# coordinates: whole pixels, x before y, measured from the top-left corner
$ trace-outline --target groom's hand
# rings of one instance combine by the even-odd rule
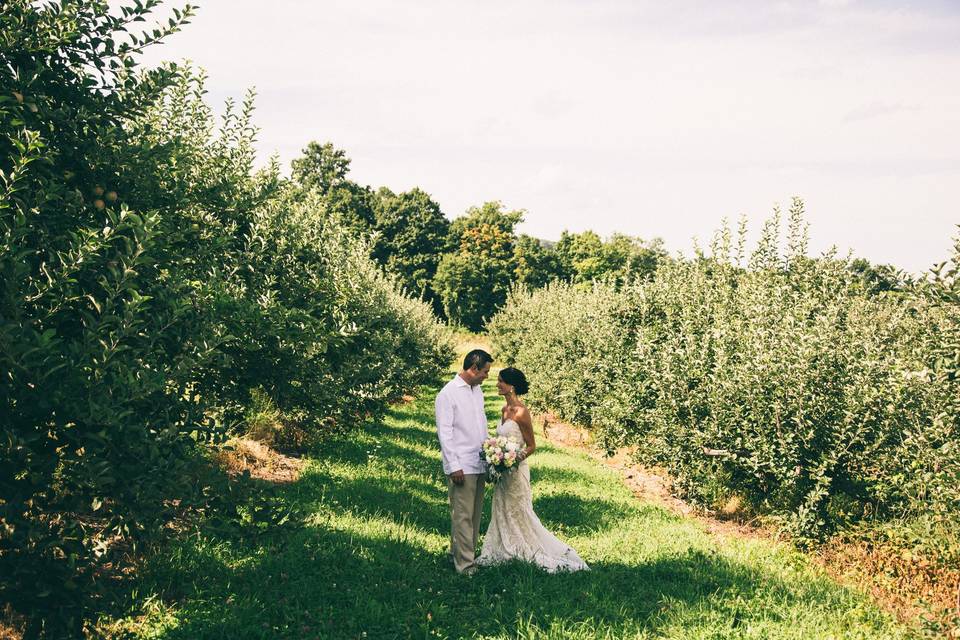
[[[462,485],[464,482],[464,474],[462,470],[458,470],[450,474],[450,478],[454,484],[458,485]]]

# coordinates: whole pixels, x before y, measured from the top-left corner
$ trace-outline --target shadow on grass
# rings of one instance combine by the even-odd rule
[[[435,447],[439,453],[439,444],[435,435],[420,435],[423,431],[416,429],[400,429],[383,425],[370,425],[365,433],[325,443],[311,453],[321,462],[342,463],[361,466],[370,462],[372,457],[394,460],[413,470],[423,471],[436,467],[440,469],[439,460],[424,454],[418,447]]]
[[[628,517],[637,515],[637,511],[626,507],[621,503],[599,499],[586,500],[574,494],[566,493],[559,493],[537,496],[534,489],[534,510],[545,527],[551,530],[562,529],[567,535],[586,535],[600,531],[616,529],[618,523]]]
[[[412,477],[400,479],[342,479],[320,471],[309,474],[302,480],[305,489],[314,493],[323,492],[326,503],[334,503],[339,511],[349,511],[360,516],[383,516],[391,518],[398,522],[408,522],[427,532],[449,532],[450,522],[447,506],[446,490],[437,483],[426,482]]]
[[[607,637],[635,636],[640,629],[655,636],[661,628],[713,618],[734,625],[746,623],[752,615],[769,620],[797,608],[818,609],[830,596],[816,588],[798,587],[757,569],[699,549],[664,550],[643,560],[593,561],[589,572],[548,574],[520,561],[482,570],[470,579],[456,574],[445,560],[446,541],[450,528],[440,461],[415,449],[437,441],[431,429],[432,407],[408,405],[391,409],[391,424],[371,425],[365,434],[331,443],[298,483],[250,493],[247,509],[255,513],[267,498],[277,511],[291,514],[274,525],[255,516],[233,529],[204,528],[198,536],[177,541],[147,564],[130,599],[131,603],[150,595],[167,616],[148,635],[167,639],[242,638],[374,638],[516,636],[521,625],[565,630],[580,624]],[[624,520],[650,517],[662,521],[661,512],[603,499],[585,499],[574,493],[577,487],[598,481],[581,473],[553,467],[534,469],[535,510],[547,528],[581,536],[617,536]],[[744,606],[745,600],[777,593],[777,609]],[[536,477],[560,490],[537,497]],[[487,528],[492,490],[488,490],[483,529]]]
[[[339,509],[366,516],[386,516],[411,523],[428,532],[447,533],[450,526],[446,488],[439,475],[436,482],[428,482],[414,476],[395,478],[371,478],[345,479],[320,470],[309,473],[300,481],[307,492],[323,490],[326,500],[335,500]],[[618,522],[639,512],[614,501],[593,498],[588,500],[571,493],[557,493],[535,497],[534,509],[547,529],[562,529],[569,535],[585,535],[607,529],[615,529]],[[489,503],[496,486],[489,483],[486,490],[487,502],[483,526],[489,523]]]
[[[407,541],[312,527],[303,529],[289,545],[249,541],[230,551],[256,560],[237,563],[226,562],[215,546],[175,556],[184,564],[154,570],[154,581],[169,571],[167,581],[178,580],[177,625],[159,635],[169,639],[338,637],[401,638],[424,635],[431,630],[452,638],[508,633],[522,620],[541,626],[590,622],[616,635],[640,627],[655,633],[662,619],[658,614],[668,607],[674,617],[708,615],[713,608],[723,615],[728,604],[716,595],[729,592],[745,598],[760,589],[779,588],[755,572],[712,555],[694,551],[675,557],[664,557],[642,564],[595,563],[589,572],[550,575],[520,562],[484,569],[471,579],[455,575],[443,556]]]
[[[379,438],[388,438],[393,437],[418,446],[439,450],[439,442],[435,431],[433,427],[433,416],[431,412],[429,419],[429,429],[419,425],[411,425],[407,426],[399,425],[381,424],[377,425],[371,429],[371,433],[375,434]]]
[[[371,638],[443,637],[456,638],[495,634],[513,638],[520,623],[547,628],[586,624],[613,637],[635,634],[638,628],[655,634],[662,625],[709,616],[734,619],[752,614],[737,611],[738,604],[761,592],[781,592],[788,608],[816,599],[810,590],[801,592],[754,569],[704,551],[689,549],[635,563],[593,562],[591,572],[547,574],[521,561],[482,570],[471,579],[457,575],[446,562],[445,545],[449,522],[443,488],[419,479],[350,481],[320,472],[307,475],[298,484],[279,487],[269,496],[302,516],[281,526],[258,527],[252,521],[241,531],[225,536],[208,529],[201,537],[180,541],[149,563],[139,580],[138,594],[157,594],[176,620],[150,636],[173,639],[250,638]],[[566,530],[614,534],[622,518],[639,514],[607,501],[590,502],[569,493],[539,498],[535,506],[546,526],[563,524]],[[398,523],[394,528],[350,528],[372,515]],[[329,524],[310,524],[309,513],[321,504]],[[771,612],[754,607],[755,615],[771,616]],[[263,492],[250,498],[263,501]]]
[[[581,486],[591,485],[595,483],[595,479],[591,478],[587,475],[581,472],[573,470],[561,468],[551,465],[541,465],[537,464],[536,458],[532,457],[530,462],[531,466],[532,482],[542,481],[548,483],[560,483]]]

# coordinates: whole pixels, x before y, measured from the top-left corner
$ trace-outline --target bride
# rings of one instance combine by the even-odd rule
[[[514,559],[524,560],[535,564],[549,572],[586,570],[590,569],[574,550],[545,529],[533,510],[529,467],[526,460],[536,449],[530,412],[518,397],[527,392],[529,386],[523,372],[509,366],[500,372],[497,383],[497,391],[506,401],[497,430],[498,436],[523,438],[524,446],[519,455],[521,462],[516,469],[503,475],[497,483],[493,499],[491,519],[477,564],[492,565]]]

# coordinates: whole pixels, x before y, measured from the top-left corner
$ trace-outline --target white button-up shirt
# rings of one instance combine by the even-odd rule
[[[484,407],[484,395],[479,384],[473,388],[458,374],[436,395],[435,410],[437,432],[440,443],[444,473],[448,475],[461,469],[466,474],[481,474],[486,472],[486,464],[479,458],[483,443],[488,435],[487,419]]]

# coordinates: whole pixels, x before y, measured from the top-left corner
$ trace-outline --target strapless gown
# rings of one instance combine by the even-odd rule
[[[588,566],[578,555],[575,550],[548,531],[541,523],[533,509],[529,466],[524,460],[515,470],[507,473],[497,482],[493,498],[491,519],[477,564],[489,566],[515,559],[523,560],[537,565],[548,572],[588,570]],[[497,430],[497,436],[523,438],[519,425],[513,420],[502,421]]]

